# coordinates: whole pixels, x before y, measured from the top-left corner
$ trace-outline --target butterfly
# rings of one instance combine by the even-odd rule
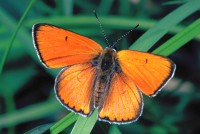
[[[104,121],[115,124],[125,124],[133,122],[137,120],[141,114],[143,109],[143,101],[142,92],[148,96],[155,96],[169,80],[173,77],[176,66],[171,60],[165,57],[149,53],[132,50],[122,50],[117,52],[114,45],[108,45],[104,50],[98,43],[88,38],[53,25],[42,23],[34,25],[32,30],[33,42],[39,58],[46,68],[63,68],[56,77],[55,82],[55,92],[57,97],[61,104],[65,106],[69,110],[79,114],[85,117],[89,116],[96,109],[98,109],[98,119]]]

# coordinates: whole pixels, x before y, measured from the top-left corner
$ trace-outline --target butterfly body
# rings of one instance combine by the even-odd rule
[[[46,67],[53,68],[63,68],[55,79],[55,92],[58,99],[63,106],[72,111],[86,117],[90,115],[96,107],[98,110],[98,119],[107,122],[117,124],[126,124],[137,120],[142,113],[143,103],[142,92],[148,96],[155,96],[168,81],[173,77],[176,66],[171,60],[165,57],[149,53],[132,50],[123,50],[116,52],[115,47],[110,45],[104,49],[96,42],[88,38],[64,29],[48,24],[41,23],[33,26],[33,42],[40,60]]]
[[[106,47],[98,57],[97,63],[98,63],[96,67],[97,71],[96,79],[94,85],[94,107],[97,108],[102,105],[103,101],[104,100],[107,93],[108,93],[110,82],[112,78],[112,74],[116,71],[119,71],[115,69],[119,67],[118,66],[116,56],[116,50],[112,49],[113,48]]]

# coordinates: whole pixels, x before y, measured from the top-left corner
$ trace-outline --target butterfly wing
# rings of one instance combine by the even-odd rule
[[[94,41],[90,39],[72,32],[63,29],[52,25],[39,23],[33,26],[33,41],[39,57],[40,59],[46,67],[53,68],[63,67],[65,66],[77,64],[81,63],[85,63],[90,61],[94,58],[102,51],[102,47]]]
[[[56,79],[55,84],[55,91],[58,99],[64,106],[70,110],[80,114],[84,116],[88,116],[94,110],[93,103],[93,92],[92,87],[93,89],[94,82],[96,78],[96,68],[94,67],[89,63],[84,63],[86,64],[79,64],[64,68],[59,74]]]
[[[110,89],[109,87],[108,93],[102,105],[99,109],[99,120],[107,121],[108,122],[118,124],[124,124],[136,121],[141,114],[143,106],[143,101],[141,93],[132,80],[126,76],[123,72],[119,72],[121,73],[114,73],[111,80],[110,85]]]
[[[165,57],[160,56],[153,54],[143,52],[128,50],[122,50],[117,53],[119,64],[124,73],[132,80],[143,93],[149,96],[155,96],[158,91],[172,78],[175,71],[176,66],[175,65],[171,60]]]

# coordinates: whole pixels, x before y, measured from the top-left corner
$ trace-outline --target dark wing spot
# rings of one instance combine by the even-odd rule
[[[148,59],[146,59],[146,64],[148,61]]]
[[[65,38],[65,41],[67,41],[68,37],[67,35]]]

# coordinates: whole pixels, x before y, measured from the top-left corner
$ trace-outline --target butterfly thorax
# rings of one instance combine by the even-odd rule
[[[97,68],[97,74],[98,74],[95,82],[94,89],[94,105],[96,108],[100,108],[98,107],[101,106],[103,99],[104,101],[105,96],[108,92],[109,87],[111,78],[112,78],[112,74],[114,73],[116,66],[116,52],[115,50],[108,47],[103,50],[103,51],[99,56],[97,60],[98,61]]]

